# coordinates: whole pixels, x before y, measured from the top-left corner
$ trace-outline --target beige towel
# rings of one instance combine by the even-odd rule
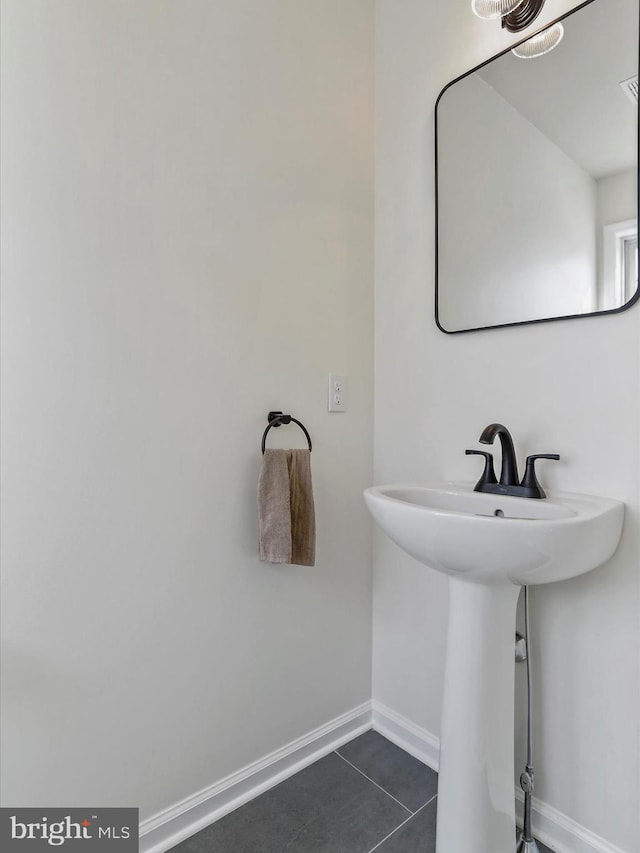
[[[310,461],[310,451],[302,449],[284,450],[267,448],[264,453],[258,486],[259,540],[260,560],[268,562],[313,566],[315,561],[315,520]]]

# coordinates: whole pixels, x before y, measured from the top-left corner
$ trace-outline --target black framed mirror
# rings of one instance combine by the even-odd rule
[[[510,48],[447,84],[436,101],[436,323],[443,332],[454,333],[625,311],[638,300],[638,124],[639,0],[588,0],[561,18],[565,36],[553,51],[532,59],[517,58]]]

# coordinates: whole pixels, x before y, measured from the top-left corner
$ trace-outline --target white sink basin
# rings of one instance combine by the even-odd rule
[[[624,507],[621,502],[608,498],[560,492],[541,500],[474,492],[472,485],[445,483],[429,485],[394,485],[373,487],[364,491],[365,501],[374,519],[393,541],[419,561],[439,571],[477,583],[492,584],[510,583],[524,585],[539,584],[564,580],[590,571],[605,562],[613,555],[621,535]]]
[[[543,500],[474,492],[471,485],[447,483],[432,485],[394,485],[369,488],[364,493],[367,506],[377,523],[398,545],[422,563],[449,575],[449,615],[441,728],[436,853],[511,853],[515,850],[514,761],[514,645],[517,600],[521,586],[565,580],[590,571],[612,557],[621,535],[624,505],[613,499],[558,492]]]

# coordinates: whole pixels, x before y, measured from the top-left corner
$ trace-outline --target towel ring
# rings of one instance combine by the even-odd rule
[[[280,412],[273,411],[268,413],[268,425],[265,430],[262,437],[262,452],[264,455],[267,434],[272,427],[276,427],[293,422],[299,426],[304,433],[308,443],[309,452],[312,450],[312,444],[310,436],[306,428],[300,421],[288,414],[284,414]]]

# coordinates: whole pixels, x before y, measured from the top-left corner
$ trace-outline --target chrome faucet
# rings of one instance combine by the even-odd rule
[[[557,460],[561,459],[558,454],[538,454],[527,457],[525,471],[521,483],[519,479],[514,444],[509,431],[502,423],[492,423],[483,430],[479,440],[482,444],[492,444],[497,436],[500,438],[502,455],[500,481],[496,479],[493,463],[493,456],[490,452],[468,449],[464,452],[469,455],[482,455],[485,459],[485,466],[481,477],[474,489],[476,491],[538,499],[543,499],[547,496],[536,477],[535,468],[535,461],[540,458]]]

